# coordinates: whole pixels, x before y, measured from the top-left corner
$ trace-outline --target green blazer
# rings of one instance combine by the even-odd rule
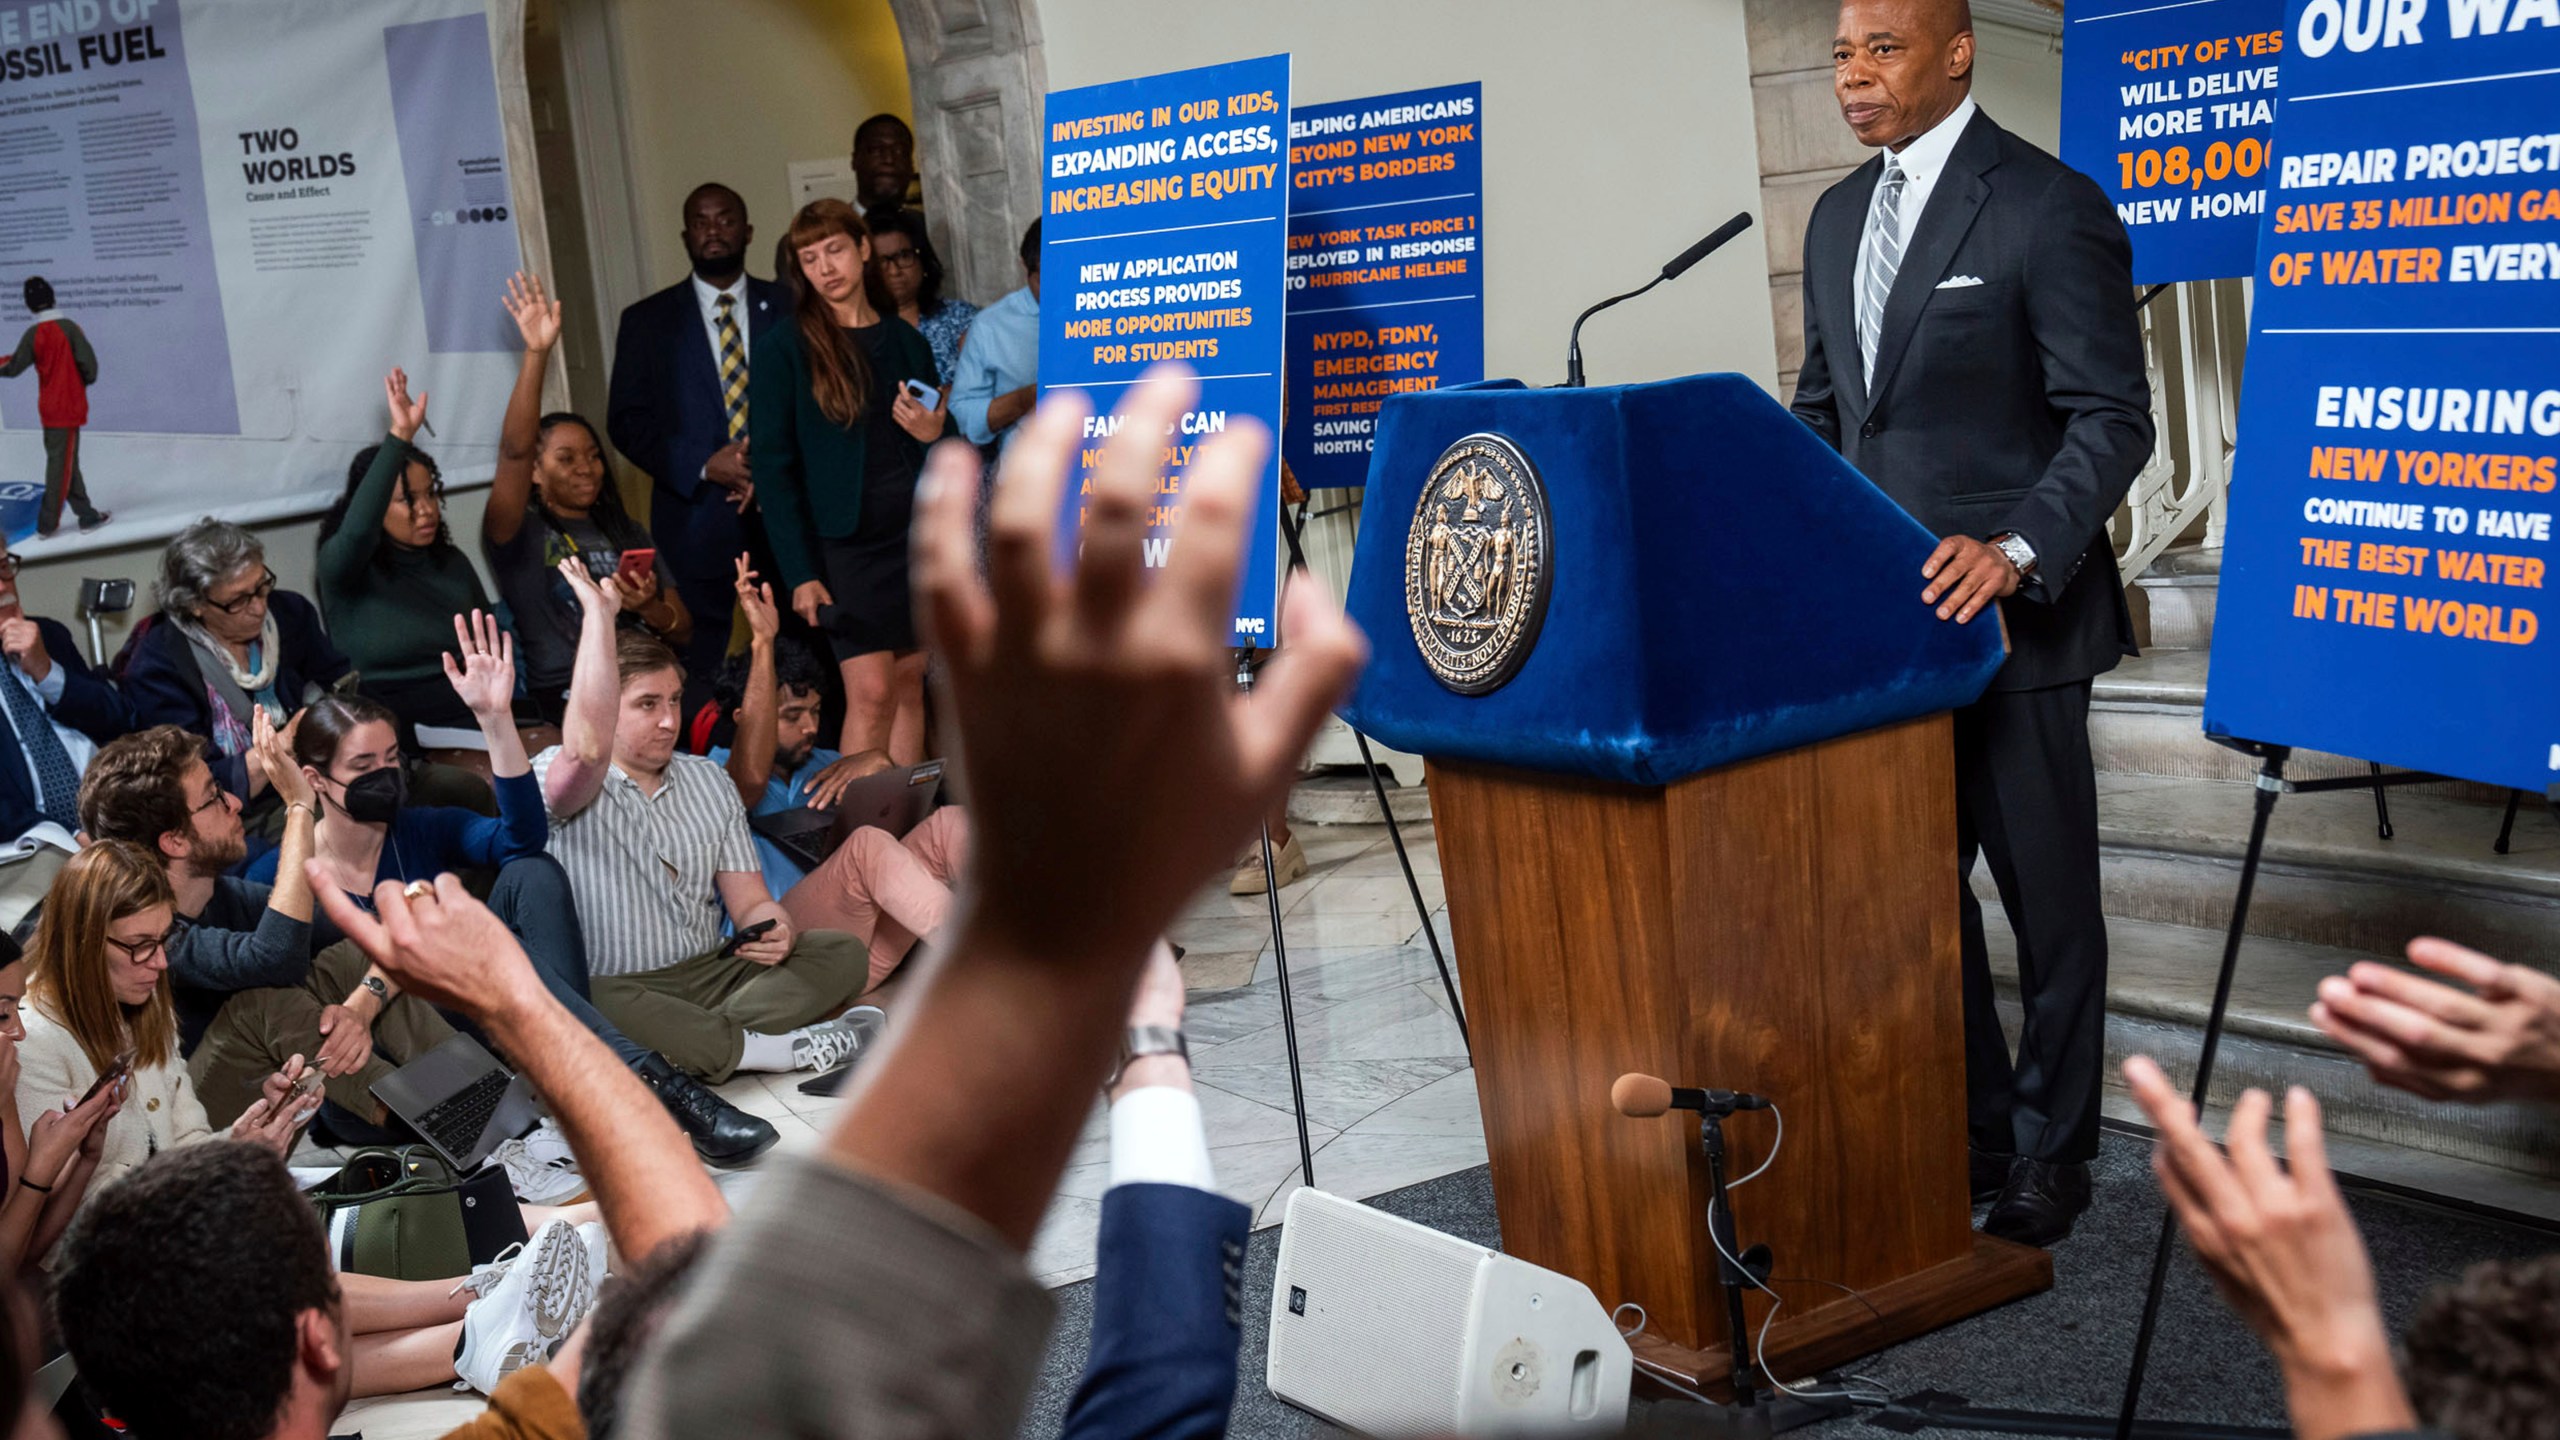
[[[861,516],[870,423],[893,424],[884,416],[865,415],[852,426],[837,425],[822,412],[812,391],[808,359],[797,324],[785,320],[758,337],[752,354],[749,388],[749,454],[756,495],[781,574],[782,593],[823,577],[818,563],[819,539],[852,536]],[[885,368],[891,388],[910,378],[940,384],[930,346],[917,330],[892,314],[883,321],[892,327]],[[900,430],[899,442],[914,447],[913,462],[921,470],[924,447]]]

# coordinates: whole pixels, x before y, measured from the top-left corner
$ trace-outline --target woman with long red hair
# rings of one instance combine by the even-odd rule
[[[932,351],[922,335],[897,316],[871,274],[869,232],[850,204],[822,198],[794,216],[786,251],[797,319],[760,341],[750,380],[750,463],[772,548],[794,611],[827,634],[842,675],[848,707],[841,742],[845,754],[879,748],[902,764],[924,758],[923,656],[916,637],[908,586],[908,529],[925,447],[950,430]],[[921,382],[922,400],[906,382]]]

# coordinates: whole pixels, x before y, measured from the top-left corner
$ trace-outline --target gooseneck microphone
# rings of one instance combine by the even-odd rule
[[[1728,1115],[1738,1111],[1769,1109],[1772,1103],[1764,1097],[1737,1091],[1676,1087],[1655,1076],[1627,1072],[1612,1085],[1611,1103],[1623,1115],[1635,1118],[1656,1117],[1674,1108],[1715,1115]]]
[[[1566,388],[1582,388],[1585,383],[1579,336],[1582,325],[1594,315],[1623,301],[1641,296],[1660,284],[1677,278],[1706,257],[1752,226],[1754,217],[1742,211],[1664,265],[1656,277],[1638,289],[1600,301],[1583,312],[1574,323],[1570,337]]]

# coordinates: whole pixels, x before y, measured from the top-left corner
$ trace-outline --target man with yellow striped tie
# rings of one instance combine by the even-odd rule
[[[686,278],[629,306],[619,321],[606,424],[612,445],[653,479],[649,524],[659,552],[695,622],[684,658],[688,677],[705,684],[718,671],[732,635],[734,560],[743,551],[765,554],[746,457],[748,377],[760,336],[790,308],[775,284],[745,274],[751,231],[744,202],[726,186],[706,182],[684,202],[682,240],[692,271]]]

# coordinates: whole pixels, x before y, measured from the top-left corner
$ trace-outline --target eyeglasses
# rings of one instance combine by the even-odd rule
[[[921,266],[921,253],[911,249],[897,252],[875,252],[876,263],[884,269],[895,267]]]
[[[423,494],[414,493],[405,486],[397,494],[403,506],[413,511],[423,504],[440,508],[446,493],[446,486],[440,480],[431,484]]]
[[[188,813],[190,817],[221,805],[227,797],[223,790],[216,785],[207,800],[191,807]]]
[[[155,957],[165,958],[170,935],[166,933],[148,939],[130,943],[108,936],[105,942],[124,955],[129,962],[139,964]]]
[[[14,578],[19,572],[21,561],[19,557],[13,554],[0,553],[0,578]]]
[[[228,601],[215,600],[208,596],[205,604],[226,614],[239,615],[252,605],[266,601],[277,586],[277,578],[271,568],[262,567],[262,577],[250,590]]]

